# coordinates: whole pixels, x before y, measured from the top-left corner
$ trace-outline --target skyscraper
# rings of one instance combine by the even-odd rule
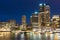
[[[39,7],[40,5],[39,9],[38,18],[38,23],[39,27],[47,27],[47,24],[51,23],[50,22],[50,6],[45,4],[40,4]]]
[[[37,29],[38,27],[38,13],[36,12],[34,12],[30,18],[32,19],[30,20],[32,25],[33,29]]]
[[[26,30],[26,16],[24,14],[22,17],[22,21],[23,29]]]

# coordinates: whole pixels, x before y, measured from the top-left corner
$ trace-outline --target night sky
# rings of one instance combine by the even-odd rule
[[[55,14],[59,14],[60,16],[60,0],[0,0],[0,21],[8,21],[9,19],[13,19],[17,21],[18,24],[20,22],[21,24],[21,21],[22,15],[26,15],[27,17],[27,23],[29,23],[30,17],[31,16],[33,12],[38,11],[39,4],[41,3],[45,3],[50,5],[51,11],[51,16]]]

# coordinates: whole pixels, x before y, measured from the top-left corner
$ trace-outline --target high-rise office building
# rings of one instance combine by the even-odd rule
[[[37,29],[38,27],[38,13],[36,12],[34,12],[30,18],[30,19],[32,26],[33,29]]]
[[[40,4],[38,16],[38,23],[39,27],[47,27],[50,22],[50,6],[45,4]]]
[[[22,17],[22,24],[26,24],[26,16],[24,14]]]
[[[23,30],[26,30],[26,16],[24,15],[23,14],[22,19]]]

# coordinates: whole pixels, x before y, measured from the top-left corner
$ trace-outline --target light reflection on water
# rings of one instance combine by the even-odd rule
[[[31,32],[25,33],[27,32],[23,33],[25,32],[21,33],[19,33],[16,37],[14,33],[8,32],[0,32],[0,40],[60,40],[60,33],[50,34],[42,33],[42,34],[35,32],[37,33]]]

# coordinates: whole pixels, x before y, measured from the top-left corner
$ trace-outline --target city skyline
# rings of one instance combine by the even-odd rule
[[[38,10],[37,11],[33,11],[31,15],[29,14],[27,15],[27,14],[25,14],[25,12],[22,10],[22,12],[24,12],[24,14],[18,15],[18,13],[16,12],[17,14],[14,13],[15,16],[13,17],[13,15],[12,14],[10,14],[11,18],[8,17],[9,15],[5,17],[9,18],[9,20],[3,21],[4,20],[0,21],[0,40],[60,40],[60,15],[59,14],[56,14],[56,11],[55,14],[52,15],[51,13],[51,7],[50,6],[52,6],[50,4],[47,4],[47,3],[41,3],[38,5]],[[19,19],[20,22],[19,23],[16,23],[18,20],[17,19]],[[6,18],[3,18],[4,16],[2,16],[2,19],[4,19],[5,20]],[[7,15],[6,13],[5,15]],[[28,20],[28,18],[30,19]],[[29,22],[28,24],[27,22]],[[19,16],[19,17],[16,17]],[[11,19],[11,18],[13,18]],[[16,18],[18,18],[16,19]],[[24,7],[25,8],[25,7]],[[22,9],[22,8],[21,9]],[[36,9],[36,8],[35,8]],[[32,10],[31,10],[32,11]],[[29,12],[30,13],[30,12]],[[30,15],[30,16],[29,15]],[[30,18],[29,18],[30,17]],[[14,19],[15,18],[15,19]],[[20,18],[20,19],[19,19]],[[1,20],[1,19],[0,20]],[[21,23],[20,23],[21,22]]]
[[[22,15],[26,15],[27,19],[27,23],[29,23],[30,19],[30,15],[31,16],[33,12],[38,11],[39,4],[41,3],[45,3],[49,5],[50,5],[51,9],[50,14],[51,16],[55,14],[56,14],[60,15],[60,13],[59,9],[60,11],[59,0],[54,0],[56,1],[52,0],[48,1],[50,0],[46,1],[48,0],[43,0],[42,1],[40,0],[41,1],[37,0],[39,1],[35,0],[31,1],[33,0],[28,1],[28,0],[25,1],[23,0],[18,1],[20,2],[16,1],[14,2],[13,0],[7,1],[8,0],[4,1],[0,1],[0,6],[1,4],[0,9],[0,21],[6,21],[10,19],[15,19],[18,23],[22,23],[21,22]],[[55,3],[54,4],[54,2],[55,2]],[[24,5],[24,3],[25,3],[25,4]],[[28,4],[27,5],[27,3],[28,3]],[[52,3],[52,4],[51,5],[51,3]],[[17,6],[17,4],[18,4],[18,5]]]

